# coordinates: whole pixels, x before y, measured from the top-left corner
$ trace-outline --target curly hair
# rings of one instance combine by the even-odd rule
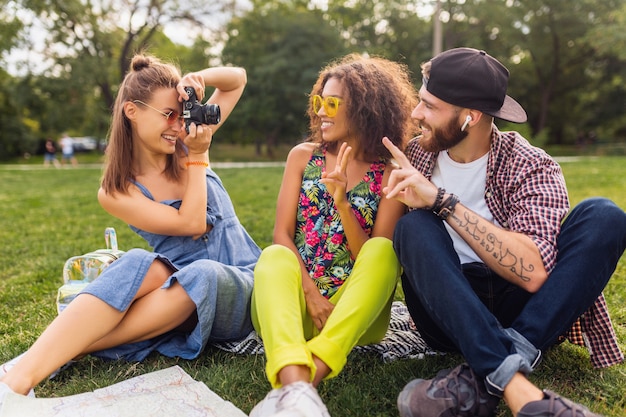
[[[175,88],[181,78],[180,70],[175,66],[161,61],[153,56],[138,54],[133,57],[130,65],[130,69],[121,84],[114,104],[111,124],[108,136],[108,143],[106,151],[106,164],[103,175],[101,185],[107,193],[127,193],[130,182],[136,177],[133,171],[132,157],[133,153],[132,128],[131,123],[124,113],[124,104],[129,101],[140,100],[148,103],[156,90],[163,88]],[[174,180],[180,179],[181,171],[179,161],[183,148],[177,143],[177,152],[168,156],[165,172],[166,176]]]
[[[411,112],[417,104],[417,92],[411,80],[409,71],[406,65],[380,57],[373,57],[357,54],[349,54],[329,64],[321,70],[318,79],[311,90],[310,97],[321,94],[328,80],[332,78],[339,80],[342,84],[346,95],[343,102],[347,109],[346,113],[351,131],[362,141],[364,156],[370,160],[382,159],[387,161],[391,156],[382,143],[382,138],[386,136],[401,150],[417,132],[416,124],[411,118]],[[310,121],[308,141],[325,145],[321,132],[320,117],[314,112],[310,100],[307,111]],[[340,144],[334,143],[327,146],[334,147]]]

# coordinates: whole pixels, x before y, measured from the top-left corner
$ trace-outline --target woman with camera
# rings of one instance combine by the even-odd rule
[[[243,338],[253,329],[250,319],[250,299],[253,283],[253,272],[260,250],[239,222],[230,199],[219,178],[209,167],[208,149],[213,135],[229,116],[242,95],[246,82],[246,71],[240,68],[215,67],[181,76],[178,69],[153,57],[137,55],[120,87],[113,111],[106,164],[98,197],[100,203],[106,211],[125,222],[149,243],[154,252],[133,248],[112,264],[75,299],[47,328],[29,350],[10,366],[5,366],[6,374],[0,377],[0,404],[7,391],[24,394],[68,361],[89,354],[105,358],[141,361],[153,350],[166,356],[193,359],[200,354],[210,339],[223,341]],[[184,90],[191,86],[198,100],[202,100],[205,86],[216,87],[209,101],[220,108],[222,119],[210,125],[194,118],[182,120],[181,112],[182,104],[191,104],[197,114],[203,107]]]

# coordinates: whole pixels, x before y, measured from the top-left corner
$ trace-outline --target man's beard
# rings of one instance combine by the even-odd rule
[[[440,129],[431,129],[431,135],[430,139],[425,141],[422,137],[420,144],[425,151],[430,152],[438,152],[452,148],[458,144],[467,137],[468,133],[467,131],[461,131],[457,119],[451,118],[447,125]]]

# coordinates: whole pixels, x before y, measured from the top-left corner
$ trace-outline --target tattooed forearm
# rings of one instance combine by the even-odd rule
[[[535,270],[532,264],[526,265],[524,259],[511,252],[509,248],[505,248],[503,242],[494,234],[487,231],[487,225],[485,220],[467,211],[463,213],[463,218],[458,217],[455,212],[451,217],[452,221],[458,225],[461,231],[467,234],[466,237],[472,240],[477,241],[487,254],[495,259],[499,265],[509,270],[523,281],[527,282],[530,281],[529,274]]]
[[[453,212],[452,218],[464,231],[468,233],[469,237],[476,241],[484,240],[483,238],[486,233],[486,227],[479,224],[480,220],[483,220],[473,215],[471,219],[467,211],[464,215],[464,219],[458,218]]]

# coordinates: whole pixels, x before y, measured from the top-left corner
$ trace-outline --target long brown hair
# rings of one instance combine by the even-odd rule
[[[373,162],[381,158],[387,161],[391,156],[382,143],[382,139],[385,135],[401,150],[417,131],[416,124],[410,117],[413,109],[417,104],[417,92],[410,78],[410,74],[406,65],[379,57],[370,57],[357,54],[349,54],[329,64],[321,70],[309,96],[321,95],[325,85],[331,77],[341,81],[347,94],[342,104],[348,107],[346,112],[350,129],[362,141],[364,156]],[[307,140],[324,145],[320,127],[319,116],[314,112],[310,100],[307,112],[310,119],[310,136]],[[328,146],[339,146],[336,143]]]
[[[174,65],[165,63],[154,57],[142,54],[134,55],[131,62],[130,69],[120,86],[113,109],[112,119],[108,137],[108,143],[106,151],[106,163],[101,184],[102,188],[108,193],[127,193],[130,182],[134,180],[136,174],[133,170],[132,157],[133,153],[132,128],[130,121],[124,114],[124,104],[129,101],[139,100],[149,103],[155,90],[163,88],[175,88],[181,78],[180,70]],[[179,159],[183,153],[182,147],[177,142],[177,151],[173,154],[167,156],[167,164],[164,172],[167,177],[174,180],[179,180],[181,173]]]

